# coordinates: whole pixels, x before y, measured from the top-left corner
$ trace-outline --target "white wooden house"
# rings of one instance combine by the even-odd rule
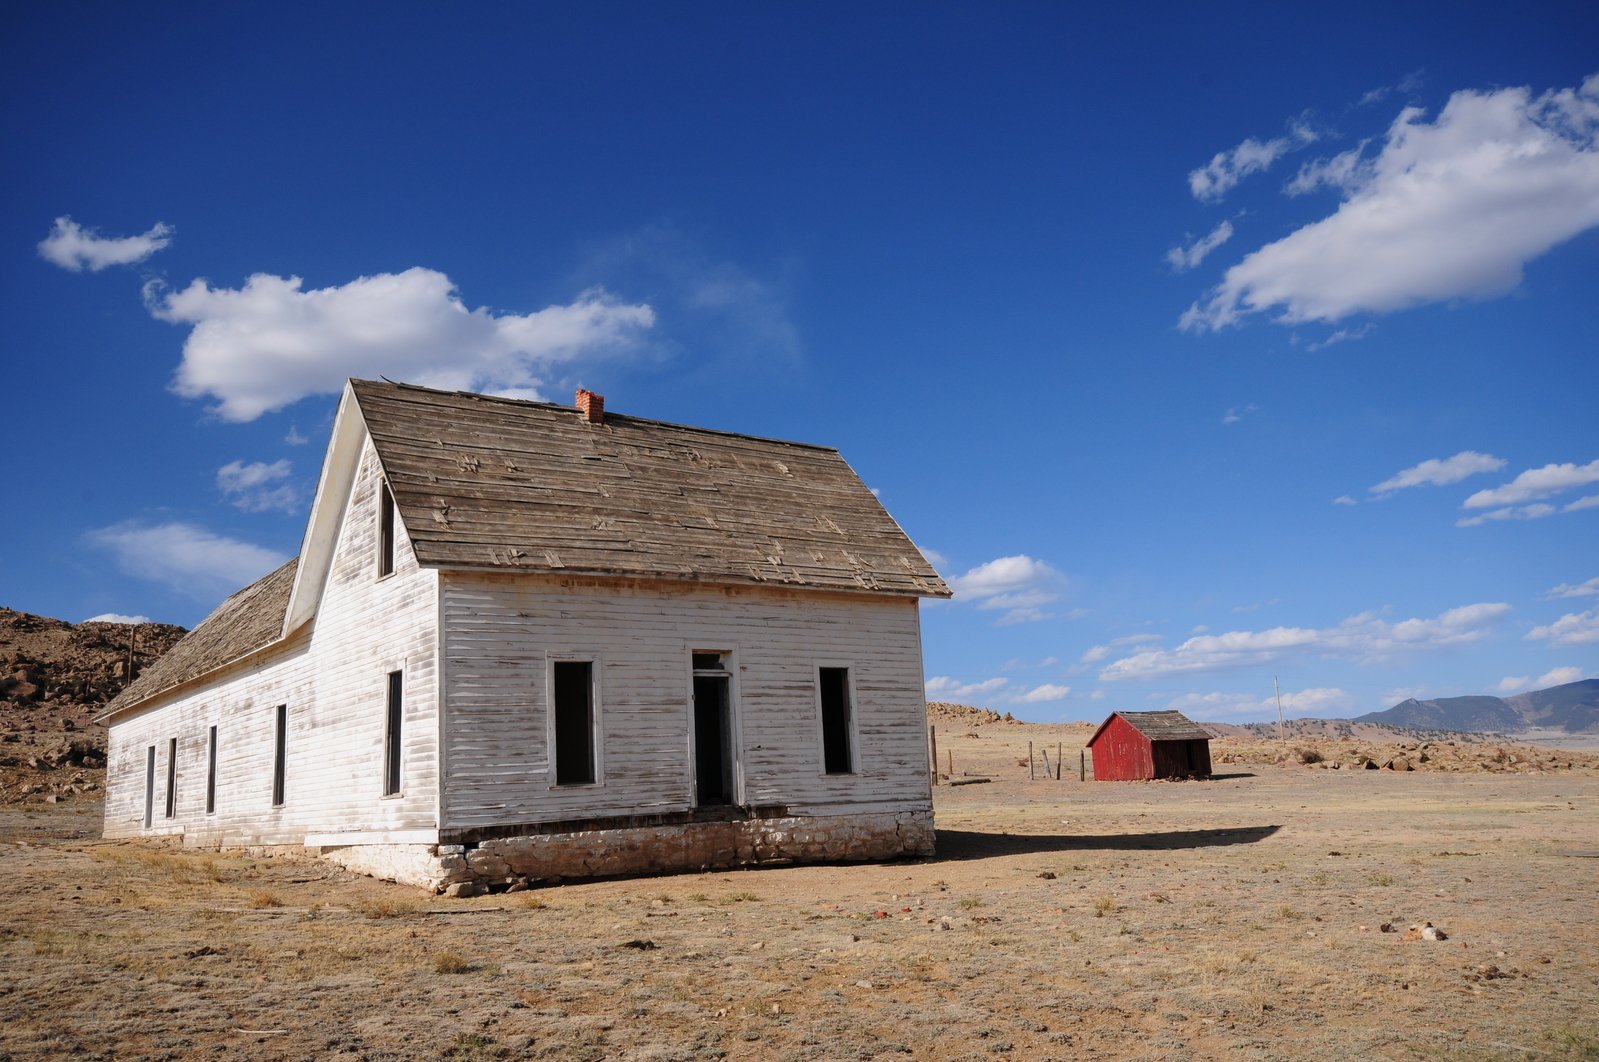
[[[232,597],[108,705],[107,837],[179,835],[192,846],[303,846],[355,868],[428,887],[808,859],[872,859],[931,852],[933,836],[917,600],[950,591],[836,450],[604,413],[602,398],[580,390],[577,408],[357,380],[343,394],[300,556]]]

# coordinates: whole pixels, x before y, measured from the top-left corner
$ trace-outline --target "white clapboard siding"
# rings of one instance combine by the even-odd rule
[[[301,843],[307,834],[358,834],[368,839],[437,828],[437,658],[438,572],[419,568],[401,533],[394,575],[379,580],[376,571],[378,461],[369,441],[364,448],[318,613],[310,627],[212,677],[155,698],[148,706],[111,721],[105,835],[113,837],[143,835],[146,748],[157,747],[154,834],[181,833],[189,845]],[[384,734],[388,672],[404,671],[402,794],[383,797]],[[272,807],[275,708],[288,705],[285,803]],[[208,727],[218,726],[218,773],[216,813],[205,814]],[[179,741],[177,815],[164,818],[168,741]]]
[[[692,808],[690,649],[734,651],[739,764],[745,805],[784,805],[796,812],[930,808],[917,603],[910,598],[489,573],[445,572],[441,587],[444,626],[445,752],[442,829],[683,811]],[[552,659],[596,659],[601,739],[601,778],[597,785],[555,787],[549,755],[548,666]],[[823,771],[817,687],[818,666],[849,666],[852,675],[856,726],[855,774],[828,776]]]

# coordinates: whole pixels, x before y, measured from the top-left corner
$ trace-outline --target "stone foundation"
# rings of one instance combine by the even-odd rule
[[[935,846],[932,813],[926,810],[853,815],[801,816],[684,823],[511,836],[469,844],[380,844],[322,848],[321,856],[352,870],[438,892],[464,893],[523,881],[541,881],[805,862],[868,861],[932,855]]]

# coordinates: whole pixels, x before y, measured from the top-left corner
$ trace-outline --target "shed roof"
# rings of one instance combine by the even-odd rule
[[[1119,711],[1113,713],[1096,731],[1086,744],[1092,746],[1112,720],[1119,716],[1152,741],[1187,740],[1209,740],[1213,735],[1178,711]]]
[[[383,382],[350,382],[420,564],[723,582],[782,584],[817,589],[938,597],[951,596],[947,586],[836,449],[667,423],[608,412],[597,425],[571,407]]]
[[[109,702],[102,714],[103,718],[225,666],[279,639],[298,560],[293,558],[284,565],[224,600],[212,613]]]

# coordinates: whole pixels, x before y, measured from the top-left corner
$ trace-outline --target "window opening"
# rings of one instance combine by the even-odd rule
[[[176,766],[178,742],[176,738],[170,738],[168,744],[165,802],[165,818],[174,818],[176,813],[176,787],[177,773]]]
[[[693,675],[693,702],[695,745],[695,801],[698,806],[721,806],[731,804],[735,801],[731,731],[731,695],[730,676],[726,670],[724,654],[696,652],[691,655]]]
[[[553,698],[555,741],[555,781],[557,785],[593,784],[596,780],[594,749],[593,684],[593,663],[588,661],[558,661],[553,664]]]
[[[272,788],[272,806],[277,807],[285,804],[286,760],[287,705],[278,705],[275,710],[275,731]]]
[[[217,762],[218,742],[218,729],[216,725],[209,726],[208,737],[207,775],[205,799],[205,814],[213,814],[216,809]]]
[[[384,796],[400,794],[401,780],[403,706],[402,671],[394,671],[387,675],[387,704],[386,708],[384,774]]]
[[[851,708],[849,692],[849,673],[846,667],[821,667],[819,673],[823,742],[824,769],[827,774],[849,774],[853,772],[853,760],[851,744]]]
[[[394,571],[395,563],[395,505],[392,493],[386,482],[379,482],[380,498],[378,572],[380,577],[391,575]]]
[[[149,745],[147,749],[145,779],[145,800],[143,824],[146,829],[153,826],[153,818],[156,757],[156,745]]]

